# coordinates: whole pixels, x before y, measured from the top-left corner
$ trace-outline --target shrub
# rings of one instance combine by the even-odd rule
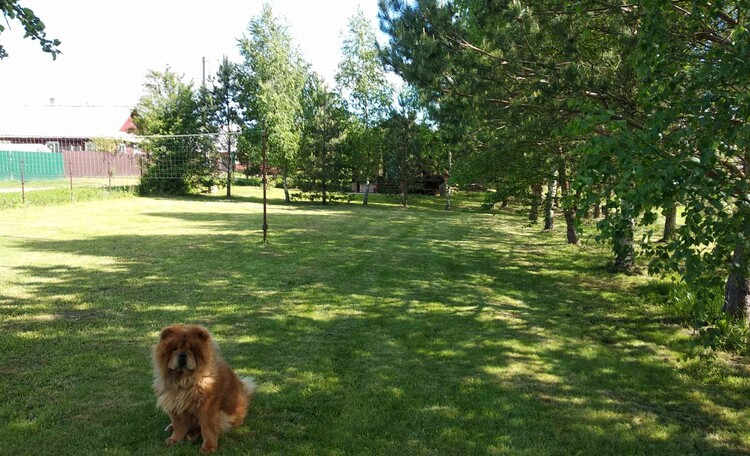
[[[157,194],[170,194],[175,195],[186,194],[198,191],[218,185],[221,181],[217,168],[217,158],[213,150],[213,146],[207,138],[197,137],[163,137],[148,140],[140,145],[150,153],[144,168],[139,187],[140,195]]]
[[[255,176],[241,178],[237,178],[233,180],[233,185],[238,186],[243,186],[262,187],[262,177]]]
[[[322,192],[312,191],[306,192],[295,192],[290,194],[290,199],[293,201],[307,201],[311,202],[322,201]],[[336,203],[340,202],[351,203],[356,197],[353,193],[332,192],[327,194],[327,203]]]
[[[666,291],[665,307],[670,314],[685,322],[696,332],[696,346],[717,350],[726,350],[745,354],[750,353],[750,330],[742,321],[737,321],[722,312],[724,300],[724,290],[722,285],[708,286],[704,285],[679,283],[666,286],[663,290]]]
[[[723,298],[723,288],[716,286],[712,287],[680,283],[674,284],[667,289],[667,310],[674,316],[683,319],[696,329],[704,326],[716,320],[722,316]]]

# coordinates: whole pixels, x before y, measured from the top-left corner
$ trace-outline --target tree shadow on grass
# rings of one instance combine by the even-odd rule
[[[273,208],[281,207],[288,208],[306,208],[332,210],[368,210],[383,209],[399,211],[413,209],[424,211],[443,213],[449,213],[445,208],[445,198],[431,195],[414,195],[410,196],[407,208],[401,207],[400,196],[389,194],[370,194],[369,203],[366,207],[361,202],[362,195],[356,195],[354,200],[350,202],[337,202],[325,204],[296,199],[287,203],[283,197],[276,194],[269,194],[266,199],[267,205]],[[154,199],[179,200],[195,202],[214,203],[218,202],[229,203],[246,203],[263,204],[263,199],[261,195],[235,194],[228,199],[223,193],[213,195],[199,194],[176,197],[162,196],[149,196]],[[453,213],[472,213],[483,212],[488,214],[492,212],[481,209],[482,200],[474,196],[453,197],[451,209]],[[523,211],[505,207],[502,212],[522,214]]]
[[[137,234],[64,240],[15,240],[19,250],[91,256],[93,267],[17,266],[22,296],[0,292],[1,340],[8,349],[1,365],[7,373],[0,382],[9,399],[1,415],[9,445],[26,441],[60,454],[76,454],[78,440],[128,453],[159,452],[165,417],[154,409],[150,386],[149,348],[161,327],[178,321],[206,323],[213,331],[226,357],[241,373],[257,376],[261,386],[247,425],[223,438],[220,446],[229,453],[328,454],[688,454],[747,454],[747,429],[726,417],[750,405],[741,388],[708,388],[678,368],[671,358],[682,348],[676,330],[637,312],[638,305],[628,300],[629,287],[609,276],[592,274],[590,254],[567,249],[553,239],[523,231],[515,221],[468,220],[460,214],[429,216],[423,212],[379,209],[375,211],[302,209],[274,216],[278,231],[269,247],[236,235],[246,229],[250,216],[215,213],[150,213],[153,219],[178,218],[207,232],[180,236]],[[163,454],[194,453],[195,446],[163,450]],[[107,266],[97,266],[97,259],[109,259]]]

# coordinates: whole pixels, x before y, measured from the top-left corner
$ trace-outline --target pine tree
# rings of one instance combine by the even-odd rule
[[[305,87],[303,101],[303,126],[300,153],[300,162],[302,173],[299,178],[299,188],[307,193],[311,199],[320,199],[324,205],[332,201],[334,193],[345,191],[350,179],[350,173],[348,155],[349,149],[346,139],[349,114],[341,97],[336,93],[330,91],[326,84],[314,73],[310,73]]]
[[[202,90],[202,109],[205,115],[207,129],[213,132],[220,133],[217,137],[218,147],[221,153],[220,158],[226,173],[226,197],[231,199],[231,187],[235,168],[236,158],[238,153],[237,146],[236,134],[242,126],[244,110],[239,103],[241,92],[241,88],[239,83],[237,66],[231,62],[224,56],[215,76],[210,79],[210,88]]]

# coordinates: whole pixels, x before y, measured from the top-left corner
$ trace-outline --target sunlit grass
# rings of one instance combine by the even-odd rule
[[[134,186],[138,185],[140,179],[136,176],[113,176],[112,180],[106,177],[88,178],[74,177],[72,180],[68,177],[60,179],[45,179],[37,180],[35,179],[23,181],[23,186],[28,189],[55,188],[69,189],[72,183],[74,189],[84,187],[90,187],[99,188],[111,186]],[[9,190],[16,190],[20,192],[22,186],[21,179],[15,180],[0,180],[0,189]]]
[[[706,364],[684,359],[690,344],[684,329],[666,323],[662,310],[641,302],[647,278],[616,276],[606,273],[607,253],[591,243],[579,248],[565,245],[563,232],[543,233],[512,212],[480,213],[478,197],[458,195],[453,212],[442,211],[443,200],[429,197],[414,198],[406,210],[375,194],[370,205],[281,205],[281,193],[273,190],[269,207],[270,245],[262,246],[260,189],[236,186],[232,202],[217,196],[178,199],[130,198],[0,211],[0,454],[198,454],[197,444],[162,447],[167,417],[156,409],[151,389],[150,350],[161,327],[175,322],[202,323],[212,330],[225,356],[239,373],[257,378],[260,388],[245,426],[220,438],[221,454],[391,455],[395,454],[618,455],[745,454],[750,451],[750,382],[742,365]]]
[[[135,196],[136,185],[134,180],[114,182],[110,188],[106,183],[92,179],[88,182],[76,182],[72,192],[67,182],[61,181],[40,181],[30,182],[22,188],[19,182],[0,182],[0,210],[13,208],[34,207],[57,205],[63,205],[78,202],[126,198]]]

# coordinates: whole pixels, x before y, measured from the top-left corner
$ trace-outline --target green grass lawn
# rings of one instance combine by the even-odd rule
[[[687,332],[669,321],[660,307],[643,303],[650,286],[644,277],[613,276],[606,272],[607,253],[594,245],[566,246],[562,227],[550,234],[529,226],[522,215],[506,212],[495,215],[476,212],[480,199],[459,196],[455,211],[443,212],[441,199],[419,198],[406,210],[379,199],[369,206],[280,205],[276,190],[270,212],[271,245],[261,246],[259,188],[235,188],[245,196],[228,202],[216,196],[190,199],[129,198],[0,211],[0,454],[115,454],[198,455],[198,443],[163,447],[167,417],[156,408],[151,388],[150,350],[163,326],[177,322],[205,324],[219,342],[225,357],[241,375],[253,375],[260,386],[245,425],[219,438],[219,454],[331,455],[721,455],[750,453],[750,384],[742,358],[708,365],[684,358],[691,344]]]
[[[139,177],[126,177],[114,176],[110,181],[107,177],[91,178],[83,178],[77,177],[73,179],[73,188],[103,188],[110,185],[115,186],[134,186],[139,184]],[[67,178],[62,179],[40,180],[32,180],[24,182],[25,189],[43,189],[58,188],[69,189],[71,181]],[[15,190],[20,193],[22,184],[19,180],[13,180],[9,181],[0,181],[0,190]]]
[[[120,178],[112,179],[110,188],[107,178],[79,178],[73,181],[72,195],[69,180],[38,180],[25,182],[22,190],[21,181],[0,181],[0,210],[23,207],[56,205],[70,203],[72,198],[74,202],[119,198],[133,196],[138,182],[138,178]]]

